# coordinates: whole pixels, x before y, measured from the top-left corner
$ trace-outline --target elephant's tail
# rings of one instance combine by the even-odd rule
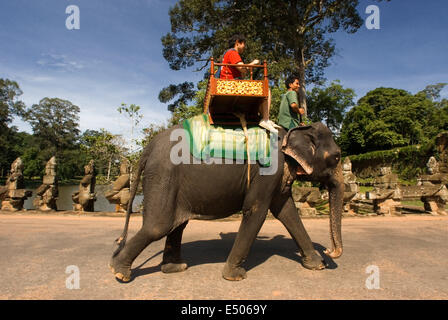
[[[131,186],[130,197],[128,204],[126,213],[126,217],[124,229],[120,237],[115,240],[118,247],[114,253],[114,256],[120,252],[124,246],[126,242],[127,237],[130,218],[132,211],[133,201],[137,192],[138,187],[140,180],[141,175],[145,167],[146,163],[146,157],[141,156],[139,163],[138,169],[133,182]]]

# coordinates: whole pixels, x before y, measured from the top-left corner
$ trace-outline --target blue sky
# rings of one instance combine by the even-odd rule
[[[46,97],[56,97],[69,100],[81,108],[80,130],[105,128],[113,133],[128,136],[130,131],[129,122],[115,110],[122,102],[141,105],[143,116],[142,127],[152,123],[161,124],[170,117],[165,104],[160,103],[157,98],[160,90],[168,84],[186,81],[197,81],[203,76],[190,70],[171,71],[163,58],[160,38],[170,30],[168,11],[176,0],[1,0],[0,5],[0,77],[16,80],[24,93],[20,98],[29,106]],[[367,18],[365,10],[368,5],[375,4],[380,8],[380,30],[368,30],[364,25],[356,34],[337,33],[333,35],[338,53],[332,60],[332,65],[326,69],[326,77],[329,81],[339,79],[345,87],[354,88],[358,99],[369,91],[381,86],[405,89],[414,93],[431,84],[448,81],[448,0],[393,0],[389,3],[379,3],[369,0],[361,0],[359,8],[362,17]],[[80,30],[68,30],[64,24],[68,15],[65,11],[68,5],[77,5],[80,10]],[[31,132],[29,125],[17,119],[12,123],[23,130]],[[443,97],[448,97],[448,88],[442,92]]]

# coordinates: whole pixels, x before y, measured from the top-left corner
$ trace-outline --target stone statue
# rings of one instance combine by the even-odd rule
[[[418,181],[417,186],[436,186],[443,185],[448,186],[448,132],[443,132],[438,134],[435,141],[436,145],[437,152],[439,157],[439,162],[432,156],[428,161],[427,166],[429,175],[422,175],[416,180]]]
[[[25,189],[23,173],[23,163],[20,157],[12,163],[10,172],[7,179],[6,183],[7,184],[0,189],[1,209],[3,210],[14,211],[23,210],[23,206],[25,199],[32,196],[32,191],[26,190]]]
[[[448,192],[446,187],[448,186],[448,132],[443,132],[438,134],[435,142],[437,151],[439,158],[439,162],[433,157],[429,158],[427,165],[429,175],[422,175],[416,180],[418,181],[417,185],[421,190],[421,200],[424,204],[425,210],[432,214],[437,214],[446,215],[447,213],[445,208],[448,201]]]
[[[58,188],[56,170],[57,172],[57,165],[56,158],[53,156],[47,163],[45,169],[45,174],[43,178],[43,183],[36,191],[36,197],[33,202],[34,207],[38,210],[42,211],[46,211],[57,210],[56,200],[58,199]]]
[[[96,193],[94,192],[96,179],[96,173],[94,165],[94,160],[91,160],[88,165],[84,166],[85,175],[81,181],[79,187],[79,191],[74,193],[72,196],[74,202],[73,209],[75,211],[87,211],[94,212],[94,202],[96,199]]]
[[[396,189],[398,185],[398,175],[393,173],[391,167],[381,167],[379,176],[375,178],[374,183],[374,188],[378,190],[385,189]]]
[[[392,172],[391,167],[380,167],[380,175],[375,179],[374,184],[374,189],[368,193],[368,199],[373,200],[374,209],[377,214],[400,215],[401,202],[402,196],[402,192],[399,186],[398,175],[393,173]]]
[[[109,203],[113,203],[116,204],[116,212],[126,212],[130,197],[130,166],[128,161],[124,160],[121,164],[120,169],[120,176],[112,183],[113,189],[105,193],[105,197],[108,199]]]
[[[428,173],[429,174],[431,175],[439,173],[439,166],[437,161],[434,156],[431,156],[428,161],[426,165]]]
[[[343,201],[344,203],[344,211],[347,212],[354,213],[350,209],[350,201],[355,200],[359,197],[359,186],[356,180],[356,176],[352,173],[352,164],[349,158],[350,157],[346,157],[342,165],[344,181],[345,188]]]

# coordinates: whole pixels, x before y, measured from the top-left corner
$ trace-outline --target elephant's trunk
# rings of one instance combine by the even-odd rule
[[[335,169],[334,174],[327,185],[329,192],[330,216],[330,232],[332,244],[332,249],[330,252],[328,249],[324,252],[332,258],[337,258],[341,256],[343,251],[342,239],[341,230],[341,225],[343,206],[344,185],[343,180],[342,167],[340,161],[338,165]]]

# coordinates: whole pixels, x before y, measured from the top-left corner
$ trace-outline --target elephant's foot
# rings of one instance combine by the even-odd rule
[[[325,265],[324,262],[320,256],[316,254],[312,254],[314,255],[307,256],[302,259],[302,263],[305,268],[312,270],[320,270],[325,269]]]
[[[113,257],[109,264],[109,267],[112,272],[116,278],[124,282],[129,282],[131,279],[131,267],[129,266],[120,266]]]
[[[223,270],[222,275],[224,279],[232,281],[239,281],[244,279],[247,278],[246,272],[244,268],[240,267],[234,267],[228,266],[230,265],[226,263]]]
[[[161,271],[164,273],[173,273],[185,271],[188,267],[187,263],[186,263],[183,261],[175,263],[176,262],[162,262]]]

